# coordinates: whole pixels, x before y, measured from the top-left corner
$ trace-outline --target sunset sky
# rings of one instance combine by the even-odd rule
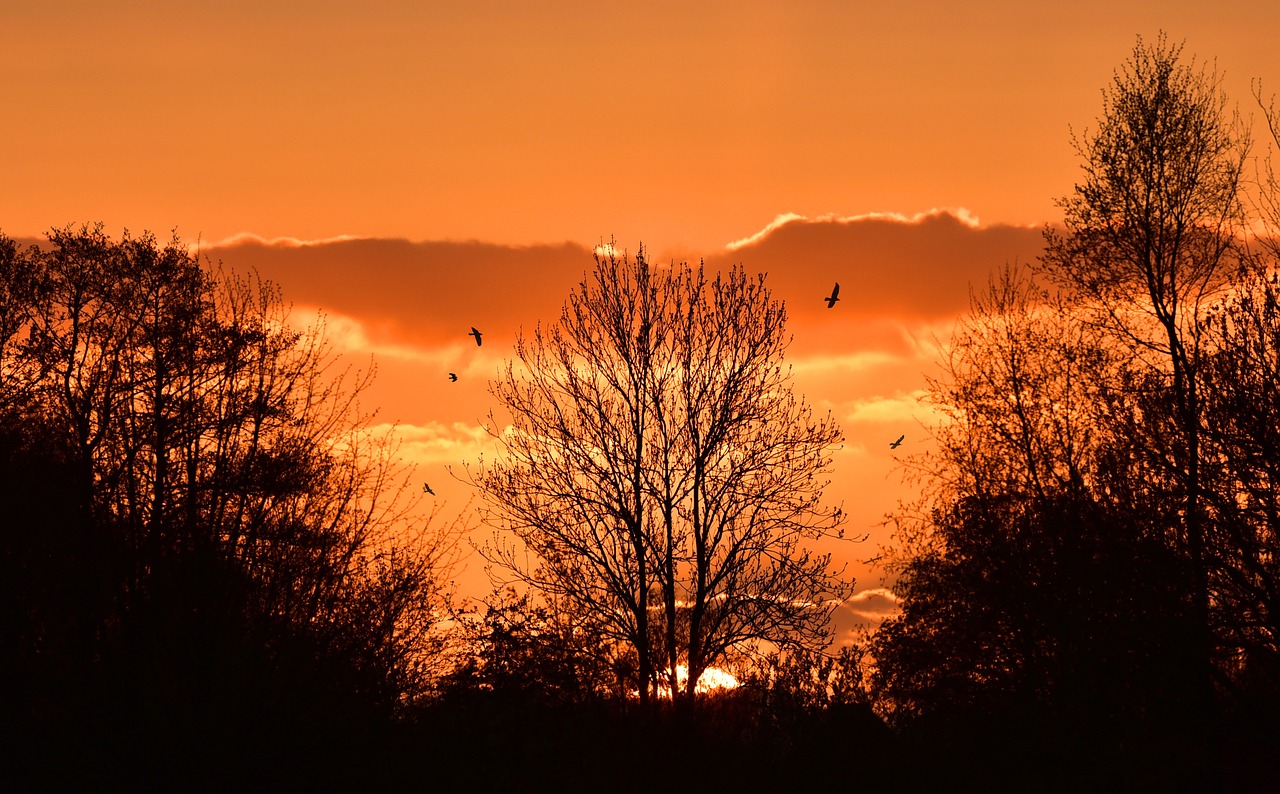
[[[912,492],[901,483],[894,455],[922,450],[929,413],[917,400],[973,284],[1007,262],[1035,259],[1042,225],[1059,219],[1053,199],[1069,193],[1080,169],[1070,136],[1092,126],[1102,109],[1100,92],[1141,36],[1153,41],[1161,28],[1203,62],[1213,60],[1243,114],[1258,116],[1249,85],[1260,78],[1264,95],[1280,93],[1280,4],[1274,0],[878,2],[324,2],[0,2],[0,68],[6,104],[0,130],[0,232],[32,239],[51,227],[102,220],[110,233],[173,230],[234,270],[255,267],[280,283],[301,317],[323,308],[333,340],[357,366],[375,356],[380,377],[366,401],[402,428],[406,454],[454,513],[467,501],[467,490],[444,470],[489,448],[479,426],[490,404],[485,384],[509,354],[519,328],[554,319],[566,295],[592,266],[591,247],[605,239],[633,252],[642,241],[656,260],[684,259],[763,271],[790,311],[795,389],[817,408],[834,412],[848,436],[832,473],[831,501],[845,504],[851,534],[874,533],[868,544],[836,547],[863,591],[841,617],[884,609],[878,574],[860,563],[885,536],[876,523]],[[844,300],[829,312],[821,300],[837,280]],[[475,560],[463,579],[475,591],[483,579]],[[466,335],[473,324],[486,333],[481,349]],[[887,443],[905,432],[903,449],[891,453]]]

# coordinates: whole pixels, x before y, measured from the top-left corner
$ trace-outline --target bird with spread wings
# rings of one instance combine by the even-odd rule
[[[840,286],[837,281],[830,296],[823,299],[827,302],[827,308],[833,308],[836,302],[840,300],[839,296]]]

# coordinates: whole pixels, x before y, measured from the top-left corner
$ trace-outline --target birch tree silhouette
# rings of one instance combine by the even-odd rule
[[[1216,787],[1254,762],[1225,749],[1239,742],[1261,748],[1275,744],[1274,711],[1280,686],[1277,620],[1276,421],[1280,340],[1275,239],[1252,233],[1273,220],[1275,181],[1260,180],[1259,225],[1249,214],[1243,173],[1250,142],[1215,73],[1190,61],[1162,35],[1153,45],[1139,42],[1106,91],[1098,127],[1075,140],[1084,177],[1061,203],[1065,225],[1046,231],[1047,248],[1035,271],[1057,283],[1054,295],[1012,270],[978,298],[948,348],[945,378],[931,390],[947,419],[934,429],[938,453],[913,459],[926,489],[919,512],[904,511],[896,567],[902,610],[876,633],[873,684],[881,709],[901,725],[934,726],[933,745],[988,763],[1009,743],[1029,741],[1027,771],[1041,786],[1061,749],[1092,760],[1067,787]],[[955,725],[990,727],[994,744],[954,736]]]
[[[1231,110],[1217,74],[1181,61],[1181,49],[1161,35],[1153,45],[1140,40],[1104,94],[1105,108],[1096,130],[1076,141],[1085,175],[1072,194],[1062,200],[1065,231],[1048,233],[1044,269],[1083,298],[1080,310],[1093,305],[1095,321],[1110,329],[1115,343],[1165,381],[1172,410],[1161,432],[1148,434],[1150,461],[1161,462],[1176,485],[1169,497],[1181,503],[1181,517],[1170,530],[1169,542],[1188,560],[1186,589],[1190,594],[1198,637],[1200,709],[1209,710],[1212,697],[1212,631],[1213,549],[1205,513],[1201,446],[1205,407],[1199,371],[1207,351],[1201,321],[1206,310],[1238,270],[1245,222],[1241,188],[1250,139],[1236,112]]]

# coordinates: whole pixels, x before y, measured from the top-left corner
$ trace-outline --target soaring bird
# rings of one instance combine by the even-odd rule
[[[458,380],[458,376],[454,373],[449,371],[448,375],[451,382],[455,382]]]
[[[894,441],[889,445],[891,449],[895,449],[899,447],[903,442],[905,438],[905,434],[901,435]]]
[[[435,494],[428,484],[424,482],[423,485],[423,492],[434,496]]]
[[[470,335],[474,337],[476,341],[477,346],[480,346],[482,343],[481,339],[482,333],[474,327],[471,327]]]
[[[831,296],[823,299],[827,302],[828,309],[833,308],[835,303],[840,300],[839,296],[840,287],[839,282],[835,283]]]

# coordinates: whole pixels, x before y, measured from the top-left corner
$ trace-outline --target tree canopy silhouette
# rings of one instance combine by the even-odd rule
[[[816,648],[827,643],[829,616],[850,587],[808,543],[839,532],[841,512],[820,504],[830,454],[842,439],[831,417],[814,417],[808,404],[792,395],[783,359],[787,343],[784,306],[770,297],[762,276],[751,278],[739,266],[708,281],[701,267],[652,265],[641,250],[634,258],[597,255],[595,272],[570,295],[559,322],[518,340],[515,359],[490,388],[506,414],[490,417],[505,454],[469,471],[488,503],[486,519],[497,531],[483,552],[491,562],[565,609],[585,615],[619,668],[630,666],[642,700],[658,682],[691,701],[701,673],[725,655],[757,642]]]
[[[1214,73],[1180,61],[1181,47],[1169,44],[1163,33],[1152,46],[1140,41],[1104,95],[1105,111],[1096,130],[1077,143],[1085,176],[1071,195],[1063,199],[1065,232],[1048,234],[1044,269],[1095,307],[1095,320],[1110,328],[1114,341],[1166,382],[1172,410],[1161,433],[1152,435],[1151,462],[1161,464],[1177,482],[1169,497],[1182,502],[1181,518],[1169,538],[1188,559],[1188,583],[1200,635],[1201,676],[1196,688],[1206,709],[1211,698],[1211,592],[1212,544],[1206,524],[1202,470],[1203,389],[1199,371],[1206,348],[1201,321],[1208,306],[1234,276],[1240,263],[1245,222],[1242,181],[1250,139]]]
[[[1181,49],[1161,38],[1151,46],[1140,41],[1104,95],[1105,111],[1095,130],[1076,140],[1084,178],[1062,202],[1064,226],[1046,231],[1046,253],[1032,270],[1050,278],[1058,292],[1043,291],[1023,269],[1010,268],[979,296],[948,347],[943,376],[930,389],[945,418],[933,431],[938,451],[911,459],[925,489],[918,511],[899,511],[900,544],[892,559],[903,613],[885,623],[874,639],[873,687],[880,708],[900,725],[928,732],[935,747],[975,748],[983,739],[1026,748],[1038,775],[1058,764],[1063,753],[1090,759],[1070,785],[1222,786],[1229,746],[1274,747],[1277,698],[1276,547],[1273,422],[1277,409],[1275,240],[1251,237],[1242,173],[1250,141],[1213,73],[1181,60]],[[977,724],[985,730],[960,738],[953,727]]]
[[[211,763],[232,754],[227,770],[256,756],[338,739],[356,725],[384,719],[425,690],[433,670],[431,630],[455,540],[447,533],[407,524],[404,475],[395,462],[389,440],[369,433],[357,397],[372,375],[334,371],[321,326],[295,331],[278,289],[260,279],[215,272],[176,239],[162,246],[150,234],[111,240],[99,226],[52,231],[46,244],[23,249],[0,235],[0,496],[5,678],[32,686],[6,689],[17,701],[5,709],[29,736],[64,732],[85,737],[78,752],[143,769],[150,763]]]

